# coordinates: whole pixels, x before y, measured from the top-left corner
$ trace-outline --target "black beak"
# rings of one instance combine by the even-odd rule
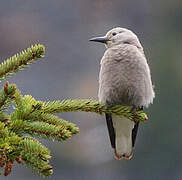
[[[106,43],[107,41],[111,41],[106,37],[97,37],[89,39],[89,41],[93,41],[97,42]]]

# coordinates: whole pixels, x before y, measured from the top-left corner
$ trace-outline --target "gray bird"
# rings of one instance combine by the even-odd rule
[[[133,110],[137,110],[146,107],[153,102],[155,95],[152,84],[150,70],[146,60],[142,46],[136,35],[131,31],[124,28],[118,27],[111,30],[103,37],[98,37],[90,39],[90,41],[94,41],[104,43],[107,49],[104,54],[101,60],[101,67],[99,77],[99,91],[98,95],[100,103],[110,106],[118,104],[123,105],[132,106]],[[128,119],[124,117],[116,116],[111,116],[110,114],[106,114],[106,120],[111,143],[112,148],[114,149],[116,159],[120,160],[121,158],[130,159],[133,154],[133,149],[135,142],[139,124],[139,122],[135,122]]]

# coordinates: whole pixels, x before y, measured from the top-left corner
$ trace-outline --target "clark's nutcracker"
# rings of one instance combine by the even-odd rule
[[[142,46],[137,37],[133,32],[127,29],[118,27],[111,30],[103,37],[98,37],[90,39],[90,41],[94,41],[104,43],[107,49],[104,54],[101,60],[101,66],[99,78],[99,91],[98,95],[100,103],[106,104],[110,106],[118,104],[123,105],[132,106],[134,111],[135,110],[145,107],[152,103],[155,95],[154,92],[151,79],[150,70],[146,60]],[[133,149],[137,133],[139,122],[135,122],[128,119],[124,117],[114,116],[109,115],[111,114],[106,114],[106,118],[111,144],[111,145],[115,152],[115,157],[119,160],[123,158],[128,159],[132,157],[133,153]]]

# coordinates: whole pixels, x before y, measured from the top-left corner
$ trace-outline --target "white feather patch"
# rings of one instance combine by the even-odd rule
[[[115,130],[116,138],[116,150],[117,154],[121,155],[129,156],[132,152],[132,130],[134,127],[134,122],[124,117],[114,116],[113,117],[113,125]]]

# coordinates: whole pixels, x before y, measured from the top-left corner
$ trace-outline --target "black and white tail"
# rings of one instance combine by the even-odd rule
[[[133,149],[135,142],[139,124],[138,122],[136,123],[124,117],[115,116],[109,115],[111,114],[106,114],[106,120],[110,138],[112,148],[115,150],[115,158],[119,160],[123,158],[128,159],[129,159],[132,157],[133,153]]]

